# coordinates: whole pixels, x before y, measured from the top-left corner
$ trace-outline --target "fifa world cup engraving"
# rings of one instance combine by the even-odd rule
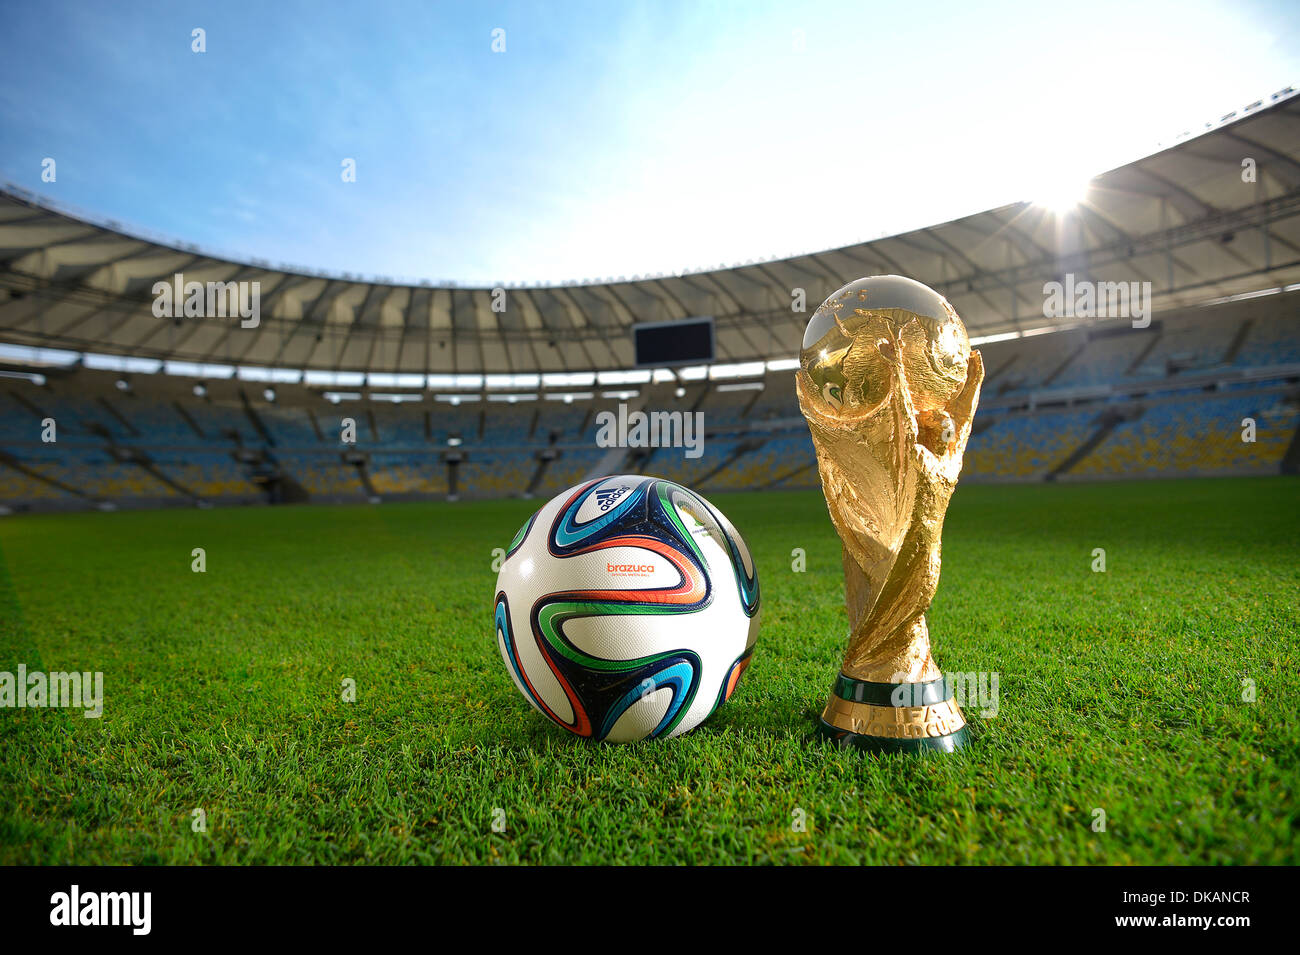
[[[830,517],[841,540],[850,630],[846,655],[821,721],[822,732],[843,744],[881,751],[952,750],[965,743],[965,720],[932,656],[925,614],[938,588],[942,524],[959,475],[983,378],[981,354],[972,350],[962,320],[944,298],[925,285],[897,276],[874,276],[851,283],[830,296],[808,322],[796,384],[801,411],[809,424]]]

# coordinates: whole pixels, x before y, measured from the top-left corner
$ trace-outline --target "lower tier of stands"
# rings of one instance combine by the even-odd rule
[[[361,442],[351,447],[280,448],[242,443],[232,432],[203,445],[153,447],[124,435],[75,432],[51,442],[9,440],[0,444],[0,505],[12,510],[143,504],[241,503],[314,500],[327,501],[456,497],[550,496],[601,470],[656,474],[703,490],[815,487],[819,479],[811,440],[801,418],[784,418],[748,430],[723,426],[715,437],[707,433],[698,457],[681,448],[611,450],[587,442],[507,448],[485,445],[383,447]],[[1172,392],[1161,398],[1094,402],[1073,407],[981,411],[966,451],[963,482],[1073,480],[1166,476],[1277,473],[1300,464],[1300,403],[1293,385],[1276,385],[1219,392]]]
[[[699,376],[645,382],[623,390],[509,395],[488,388],[446,394],[416,386],[386,402],[371,392],[332,396],[300,382],[265,390],[233,378],[200,384],[174,375],[132,376],[81,367],[39,375],[8,371],[0,381],[0,507],[10,510],[110,506],[524,496],[546,498],[597,473],[628,471],[657,474],[705,490],[817,487],[819,480],[812,444],[795,398],[794,373],[788,368],[741,381]],[[1070,480],[1291,472],[1300,469],[1300,291],[1183,310],[1138,329],[1122,321],[981,344],[987,375],[964,464],[963,482]],[[703,447],[609,449],[602,445],[602,418],[640,410],[702,416]]]

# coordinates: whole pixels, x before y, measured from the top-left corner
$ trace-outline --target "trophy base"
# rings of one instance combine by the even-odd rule
[[[874,752],[952,752],[968,743],[965,719],[953,697],[950,684],[944,679],[922,683],[879,683],[857,680],[841,673],[818,723],[819,733],[839,746]]]

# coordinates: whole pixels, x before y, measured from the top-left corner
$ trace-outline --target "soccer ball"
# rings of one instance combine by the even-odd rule
[[[495,625],[500,654],[516,687],[537,710],[577,736],[618,742],[675,736],[694,728],[730,697],[750,660],[759,625],[759,588],[754,560],[739,533],[718,510],[693,491],[667,480],[625,474],[588,481],[558,495],[530,518],[511,541],[496,584]]]

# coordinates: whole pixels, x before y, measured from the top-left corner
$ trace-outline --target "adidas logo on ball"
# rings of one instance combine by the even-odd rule
[[[596,501],[599,508],[603,511],[608,511],[611,506],[630,489],[624,486],[596,491]]]

